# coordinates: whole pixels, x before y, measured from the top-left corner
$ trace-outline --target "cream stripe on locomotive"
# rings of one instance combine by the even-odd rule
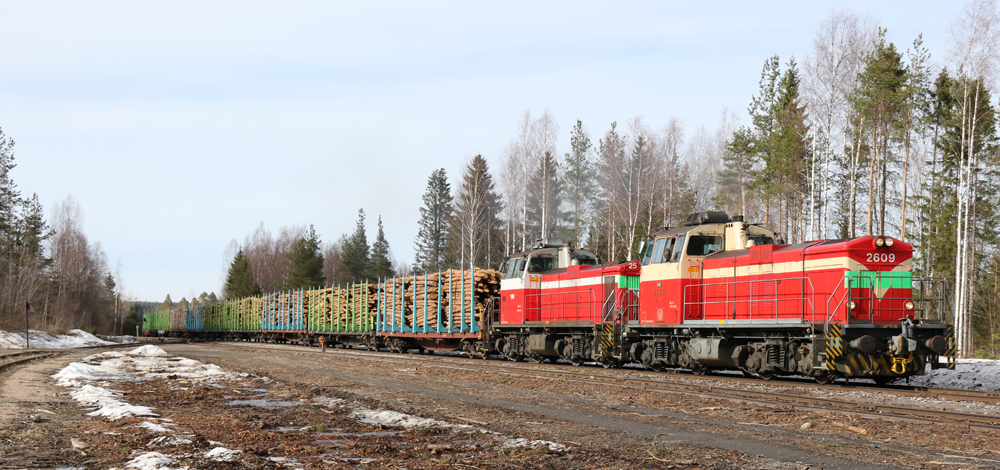
[[[769,272],[761,274],[758,270],[761,265],[737,266],[735,270],[731,267],[708,269],[704,271],[704,278],[709,279],[723,277],[730,278],[734,276],[734,271],[736,277],[766,274],[777,274],[802,273],[800,262],[794,261],[790,262],[769,264],[772,268]],[[833,269],[843,269],[847,271],[868,271],[872,270],[856,260],[849,258],[844,263],[844,257],[831,259],[805,260],[805,271],[808,272]],[[878,266],[874,269],[880,271],[912,272],[912,259],[908,259],[889,269],[889,266]],[[835,260],[840,262],[830,263]]]
[[[598,286],[610,282],[617,282],[618,275],[608,275],[604,276],[597,276],[574,279],[543,282],[536,284],[536,289],[538,285],[542,289],[557,289],[573,287]],[[526,288],[525,283],[519,278],[515,279],[509,279],[501,280],[501,290],[522,289]],[[541,276],[539,275],[528,275],[531,276]],[[610,278],[610,280],[605,279]]]

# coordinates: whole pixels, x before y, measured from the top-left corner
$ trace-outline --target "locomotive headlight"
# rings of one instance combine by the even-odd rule
[[[877,237],[874,241],[876,247],[883,247],[885,244],[885,240],[881,237]]]
[[[904,304],[904,308],[908,310],[913,310],[915,306],[915,303],[911,300],[906,300]]]
[[[856,302],[854,301],[850,301],[849,306],[850,310],[855,310],[857,306]]]
[[[894,241],[894,239],[889,237],[886,237],[884,240],[885,246],[890,247],[893,245]]]

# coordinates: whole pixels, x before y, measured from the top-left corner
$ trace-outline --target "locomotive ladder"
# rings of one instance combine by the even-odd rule
[[[613,363],[623,358],[623,334],[625,325],[634,315],[638,308],[638,289],[630,289],[612,292],[606,300],[602,309],[604,315],[601,332],[601,354],[606,363]]]

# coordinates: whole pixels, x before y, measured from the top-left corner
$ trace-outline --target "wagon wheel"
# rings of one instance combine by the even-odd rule
[[[613,358],[604,358],[601,362],[602,366],[606,369],[616,368],[620,368],[621,366],[620,362]]]
[[[775,376],[775,375],[773,371],[761,371],[757,376],[766,381],[768,380],[772,380]]]

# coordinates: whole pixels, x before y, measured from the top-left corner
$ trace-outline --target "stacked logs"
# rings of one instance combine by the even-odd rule
[[[377,307],[377,285],[369,283],[359,283],[347,286],[337,286],[307,291],[303,300],[304,304],[303,308],[308,316],[311,329],[328,331],[355,330],[373,329]]]
[[[441,272],[391,279],[383,285],[383,290],[385,311],[396,319],[394,323],[397,327],[422,329],[437,330],[441,312],[440,324],[442,329],[458,330],[462,325],[479,324],[489,298],[499,295],[500,273],[494,270],[481,269],[460,271],[455,269]],[[400,297],[402,297],[403,321],[400,320]]]

